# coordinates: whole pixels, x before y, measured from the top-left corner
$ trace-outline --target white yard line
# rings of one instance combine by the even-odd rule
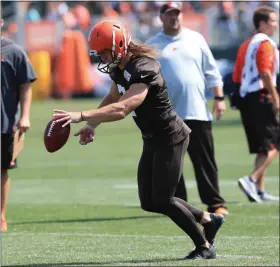
[[[238,255],[219,255],[216,257],[221,258],[219,257],[223,258],[227,258],[240,259],[260,259],[264,257],[258,256],[254,256]]]
[[[237,186],[237,183],[239,178],[237,177],[236,179],[220,178],[219,180],[219,184],[222,186]],[[112,185],[113,188],[118,189],[137,189],[137,184],[135,183],[120,183]],[[197,184],[194,177],[190,178],[185,178],[185,180],[187,188],[196,188],[197,186]],[[265,180],[267,183],[274,182],[280,179],[276,176],[272,176],[270,177],[266,177]]]
[[[26,232],[8,232],[3,235],[8,236],[71,236],[92,237],[99,237],[120,238],[145,238],[143,239],[149,238],[153,238],[158,239],[156,238],[165,239],[180,239],[188,237],[186,236],[176,236],[154,235],[132,235],[122,234],[124,235],[118,234],[113,234],[83,233],[78,233],[56,232],[52,232],[42,233],[38,232],[34,233]],[[224,238],[229,239],[279,239],[279,236],[227,236]]]
[[[280,217],[278,216],[267,216],[263,215],[265,216],[261,216],[255,215],[257,216],[252,215],[254,216],[247,216],[247,218],[256,219],[264,219],[265,220],[270,219],[275,220],[273,219],[278,220],[279,220]]]

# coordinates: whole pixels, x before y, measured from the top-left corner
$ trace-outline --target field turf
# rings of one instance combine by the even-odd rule
[[[97,130],[95,142],[87,146],[81,146],[73,135],[82,125],[71,125],[71,137],[63,149],[55,153],[51,154],[46,151],[43,142],[43,132],[48,121],[51,117],[53,108],[73,110],[85,110],[96,106],[98,102],[91,100],[78,100],[76,101],[50,101],[34,102],[32,106],[32,127],[26,137],[25,147],[18,160],[19,168],[10,172],[11,182],[8,209],[9,228],[7,233],[2,234],[2,266],[129,266],[275,266],[279,266],[279,202],[269,202],[262,204],[250,203],[237,186],[237,179],[251,171],[254,158],[248,154],[247,144],[237,111],[228,110],[222,120],[214,123],[213,128],[217,163],[219,167],[220,185],[222,196],[227,200],[230,213],[218,235],[216,244],[218,257],[214,260],[190,262],[182,261],[178,262],[175,258],[185,256],[193,247],[191,240],[167,217],[142,211],[139,205],[136,181],[136,170],[142,147],[139,131],[130,117],[120,122],[101,125]],[[190,203],[205,209],[199,198],[191,163],[188,156],[185,156],[184,172],[188,189]],[[269,168],[266,174],[266,189],[273,194],[279,194],[279,158]]]

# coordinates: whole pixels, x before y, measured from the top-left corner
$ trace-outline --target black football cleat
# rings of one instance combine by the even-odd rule
[[[206,240],[212,245],[214,245],[215,237],[218,231],[222,225],[225,221],[224,216],[223,216],[219,214],[210,213],[210,215],[211,221],[203,225],[204,229],[204,232]]]
[[[210,245],[209,249],[205,247],[199,247],[194,250],[187,255],[187,256],[183,258],[179,258],[178,260],[196,260],[211,259],[215,259],[216,257],[216,250],[214,246]]]

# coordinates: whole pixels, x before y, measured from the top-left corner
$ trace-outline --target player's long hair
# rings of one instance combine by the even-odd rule
[[[153,58],[157,58],[160,56],[160,52],[154,47],[141,43],[137,42],[133,40],[133,41],[130,42],[128,48],[128,53],[132,53],[133,57],[144,56],[150,57]]]

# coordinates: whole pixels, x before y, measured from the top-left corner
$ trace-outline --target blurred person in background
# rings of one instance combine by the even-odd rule
[[[77,21],[77,23],[79,27],[82,31],[86,31],[89,29],[91,22],[91,16],[89,11],[87,7],[83,5],[79,4],[76,4],[72,9],[72,13],[73,13]]]
[[[234,44],[238,41],[237,36],[237,30],[238,30],[234,16],[235,15],[234,2],[232,1],[221,1],[219,2],[218,3],[218,10],[217,23],[217,27],[219,30],[219,45],[223,46],[224,45],[226,46]]]
[[[48,1],[47,4],[47,13],[46,20],[56,22],[62,20],[63,16],[67,14],[69,11],[69,6],[67,2],[63,1],[56,2]]]
[[[36,8],[36,4],[32,3],[29,3],[26,11],[25,20],[29,22],[38,22],[42,20],[40,19],[42,19],[38,9]]]
[[[63,126],[84,121],[88,123],[74,136],[79,136],[81,146],[93,142],[95,128],[101,123],[122,120],[130,113],[141,132],[143,141],[143,150],[138,169],[138,191],[142,209],[146,211],[158,213],[166,215],[192,239],[196,248],[181,260],[212,259],[217,256],[214,244],[215,235],[225,220],[223,216],[206,212],[190,205],[181,199],[174,197],[174,193],[181,175],[184,155],[188,146],[190,130],[184,122],[176,114],[169,100],[166,85],[160,70],[160,65],[155,59],[156,53],[151,47],[132,41],[127,29],[117,22],[105,20],[100,22],[93,27],[88,38],[90,51],[94,55],[100,57],[99,70],[110,75],[113,82],[109,93],[102,101],[98,109],[79,112],[69,112],[61,110],[54,110],[53,116],[61,117],[55,121],[64,122]],[[198,227],[197,222],[203,226],[204,232]]]
[[[228,215],[225,200],[221,197],[218,182],[218,170],[215,159],[214,152],[214,146],[212,132],[212,115],[208,108],[206,96],[208,90],[212,90],[214,94],[213,112],[216,112],[216,119],[220,119],[225,110],[225,104],[223,92],[223,81],[211,52],[207,44],[202,35],[197,32],[182,27],[182,20],[181,5],[177,2],[170,2],[162,5],[160,11],[160,17],[163,24],[163,30],[154,37],[146,42],[157,47],[161,50],[160,64],[163,76],[167,84],[168,91],[171,102],[177,113],[192,130],[192,136],[189,143],[188,152],[194,168],[199,193],[201,200],[208,208],[209,212],[219,213],[223,215]],[[178,186],[177,192],[181,195],[184,190],[182,187],[185,185],[181,182]],[[183,174],[180,181],[184,181]]]
[[[238,44],[239,44],[248,38],[252,35],[251,30],[251,23],[248,23],[248,9],[249,7],[248,2],[241,1],[235,3],[236,7],[236,19],[238,34]]]
[[[32,92],[31,83],[36,80],[36,75],[31,64],[28,59],[26,54],[23,49],[7,38],[1,37],[1,232],[7,231],[7,225],[6,210],[10,185],[8,169],[15,167],[11,163],[13,156],[13,146],[14,130],[18,103],[20,103],[20,114],[18,124],[18,128],[21,133],[25,133],[30,127],[30,109],[32,98]],[[1,28],[4,23],[3,19],[1,19]]]
[[[264,184],[265,171],[277,155],[280,147],[280,141],[279,137],[280,133],[279,120],[279,95],[276,88],[277,71],[279,73],[279,52],[277,48],[277,44],[271,39],[277,29],[279,23],[276,12],[273,8],[267,6],[263,6],[256,9],[253,16],[253,22],[256,30],[256,34],[241,45],[238,51],[233,76],[233,80],[239,89],[239,107],[242,121],[247,139],[250,154],[256,154],[255,165],[253,170],[249,176],[242,177],[238,181],[240,188],[247,196],[250,201],[259,203],[263,201],[272,200],[279,201],[279,197],[273,196],[269,194],[265,191],[265,182]]]

